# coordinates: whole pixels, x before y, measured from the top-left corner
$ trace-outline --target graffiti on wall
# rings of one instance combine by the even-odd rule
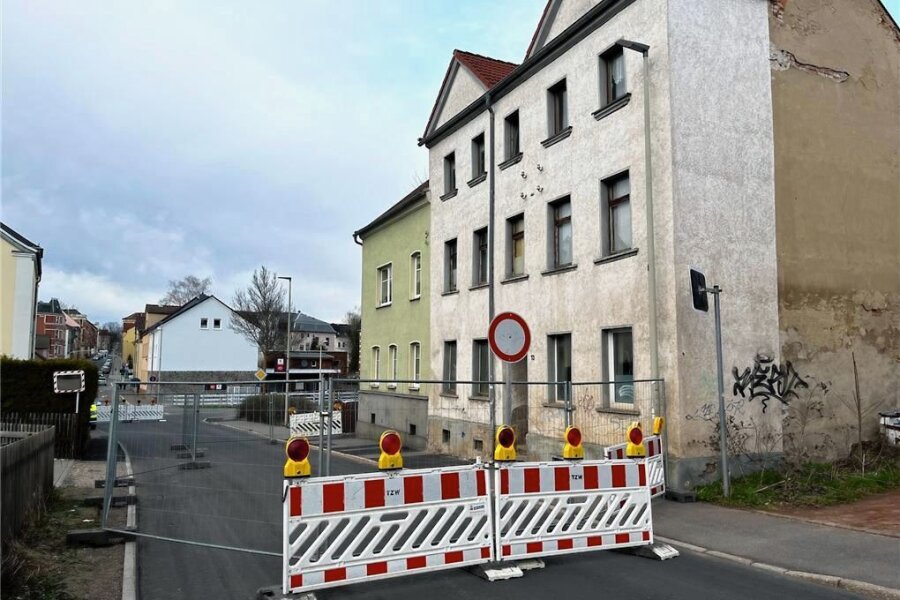
[[[782,364],[775,363],[773,358],[763,355],[757,355],[752,368],[748,367],[740,374],[737,367],[733,367],[732,372],[735,381],[733,387],[733,396],[739,395],[750,400],[760,399],[765,413],[768,402],[774,399],[786,404],[790,402],[791,398],[799,398],[796,390],[800,388],[809,388],[808,384],[802,379],[793,367],[789,360]]]

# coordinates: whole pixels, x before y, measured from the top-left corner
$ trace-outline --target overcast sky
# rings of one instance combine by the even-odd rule
[[[454,47],[520,63],[545,0],[430,0],[225,2],[218,0],[135,2],[40,0],[4,0],[3,5],[2,221],[46,249],[40,299],[58,298],[100,321],[116,320],[162,298],[170,281],[191,274],[213,277],[213,292],[227,303],[259,264],[294,278],[294,304],[304,312],[335,321],[360,303],[360,250],[350,236],[427,177],[427,152],[417,144]]]
[[[520,63],[546,0],[210,1],[5,0],[2,5],[2,221],[46,249],[40,299],[58,298],[101,322],[118,319],[164,296],[168,281],[192,274],[213,278],[213,292],[227,303],[259,264],[294,278],[295,307],[323,319],[338,320],[360,302],[360,252],[350,235],[427,177],[427,151],[416,146],[454,47]],[[900,0],[886,0],[896,19]]]

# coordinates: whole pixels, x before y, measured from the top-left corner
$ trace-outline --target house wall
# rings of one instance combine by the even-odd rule
[[[252,371],[257,364],[257,349],[246,338],[230,327],[232,313],[231,309],[215,299],[210,298],[160,326],[152,334],[152,370],[185,372],[190,371]],[[208,329],[200,329],[200,318],[208,318]],[[221,319],[221,329],[213,330],[213,319]]]
[[[137,360],[135,348],[135,344],[137,329],[133,324],[129,329],[123,331],[122,336],[122,356],[121,356],[123,364],[127,364],[128,358],[131,357],[133,362]]]
[[[23,359],[30,359],[33,353],[36,299],[35,295],[36,265],[36,256],[29,252],[21,252],[19,248],[3,237],[1,246],[2,258],[0,265],[0,329],[0,354]]]
[[[815,392],[809,400],[824,402],[825,418],[818,420],[807,442],[821,445],[819,451],[838,456],[846,455],[855,436],[853,356],[856,361],[866,434],[873,434],[877,426],[877,411],[900,407],[900,237],[897,233],[900,217],[900,34],[876,0],[835,3],[827,11],[815,0],[770,2],[771,69],[774,123],[779,322],[781,351]]]

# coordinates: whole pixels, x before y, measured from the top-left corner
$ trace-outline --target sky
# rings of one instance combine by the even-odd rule
[[[190,274],[213,279],[212,292],[227,304],[261,264],[293,279],[294,306],[319,318],[337,322],[360,302],[360,250],[350,236],[427,178],[427,151],[417,146],[454,47],[520,63],[546,0],[269,0],[262,2],[207,0],[157,0],[144,2],[5,0],[2,5],[2,221],[45,249],[40,299],[56,297],[100,322],[115,321],[163,298],[169,282]],[[900,21],[900,0],[885,0],[887,8]]]
[[[133,2],[33,0],[3,1],[2,69],[2,221],[45,249],[40,299],[56,297],[100,322],[115,321],[161,299],[170,282],[190,274],[213,279],[212,291],[227,304],[260,265],[293,278],[293,306],[322,319],[337,321],[360,303],[361,252],[351,235],[427,178],[427,151],[417,146],[454,47],[521,63],[545,0],[396,0],[227,2],[211,0]]]

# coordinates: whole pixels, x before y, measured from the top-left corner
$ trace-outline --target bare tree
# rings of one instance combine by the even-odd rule
[[[208,293],[212,282],[212,278],[208,277],[201,279],[193,275],[189,275],[178,281],[169,280],[169,289],[166,295],[160,300],[160,304],[165,305],[174,305],[181,306],[188,302],[199,295]]]
[[[276,274],[263,266],[254,271],[250,284],[246,288],[237,290],[233,299],[233,305],[237,318],[232,320],[232,329],[244,335],[250,342],[255,344],[265,358],[270,352],[281,350],[284,344],[284,327],[279,327],[279,320],[285,312],[285,295],[283,286],[279,285]]]
[[[358,373],[360,368],[360,344],[361,322],[361,315],[358,307],[347,312],[345,316],[345,321],[348,326],[348,336],[350,340],[350,348],[348,364],[348,371],[351,373]]]

